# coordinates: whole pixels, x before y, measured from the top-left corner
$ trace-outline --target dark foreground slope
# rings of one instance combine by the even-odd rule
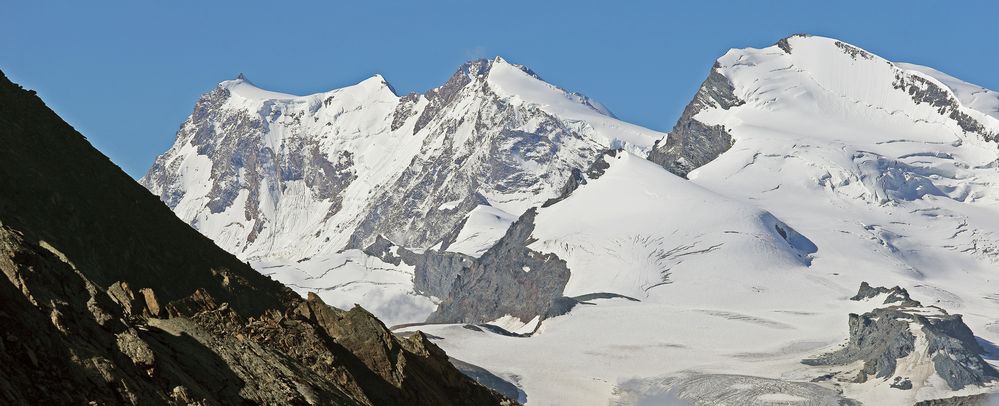
[[[241,403],[326,404],[499,404],[507,400],[463,376],[447,360],[447,356],[421,333],[403,339],[391,334],[380,321],[359,307],[346,311],[329,307],[313,295],[305,300],[229,255],[175,217],[159,200],[123,173],[29,91],[23,90],[0,73],[0,322],[0,404],[226,404]]]

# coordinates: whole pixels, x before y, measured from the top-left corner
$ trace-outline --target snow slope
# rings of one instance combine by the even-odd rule
[[[499,96],[516,104],[524,103],[537,106],[543,111],[566,120],[579,127],[582,131],[592,133],[600,144],[612,148],[623,148],[633,153],[645,155],[655,139],[649,137],[650,131],[645,128],[618,120],[612,114],[608,109],[598,102],[577,93],[571,93],[544,82],[540,78],[525,71],[520,67],[506,63],[494,65],[488,76],[488,82],[492,90]]]
[[[653,163],[629,153],[622,153],[614,157],[604,156],[610,165],[606,172],[586,184],[563,201],[538,211],[532,236],[538,240],[528,247],[538,252],[550,252],[567,261],[571,276],[564,293],[571,297],[600,292],[618,294],[646,301],[657,300],[670,283],[696,284],[705,289],[722,280],[744,277],[754,280],[756,269],[782,273],[805,268],[816,248],[810,242],[770,214],[753,206],[728,199],[675,176]]]
[[[479,257],[504,235],[509,226],[516,220],[516,216],[491,206],[479,205],[469,213],[454,242],[449,245],[447,251],[460,253],[475,257]]]

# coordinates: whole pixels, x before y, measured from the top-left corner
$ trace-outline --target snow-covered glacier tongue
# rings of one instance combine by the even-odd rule
[[[422,94],[396,95],[380,75],[346,88],[304,97],[263,91],[242,78],[224,82],[200,100],[169,151],[159,158],[143,182],[183,219],[259,270],[303,292],[313,291],[338,307],[360,303],[402,333],[422,329],[449,353],[533,404],[632,404],[658,400],[713,404],[722,401],[750,404],[906,404],[954,396],[974,397],[998,389],[986,367],[999,364],[999,280],[994,275],[999,256],[999,196],[993,186],[999,176],[999,95],[929,68],[889,61],[855,46],[829,38],[797,35],[766,48],[730,50],[710,67],[707,78],[668,135],[622,122],[596,101],[543,82],[534,71],[499,58],[467,62],[442,86]],[[897,288],[920,300],[897,304],[869,300],[851,300],[861,282]]]

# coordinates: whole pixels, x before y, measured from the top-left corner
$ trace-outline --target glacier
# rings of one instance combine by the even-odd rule
[[[424,93],[398,96],[380,75],[343,89],[299,97],[259,89],[243,77],[224,82],[201,98],[171,147],[141,180],[183,219],[222,247],[299,292],[316,292],[325,302],[344,308],[359,302],[401,333],[421,329],[454,357],[516,384],[529,404],[629,404],[660,393],[695,402],[711,384],[731,386],[743,402],[861,402],[865,404],[909,404],[925,400],[996,391],[995,383],[953,389],[926,358],[906,357],[904,375],[853,381],[863,365],[809,365],[801,361],[839,350],[849,340],[848,315],[873,312],[872,302],[849,300],[861,283],[904,288],[924,304],[959,314],[982,345],[984,362],[999,366],[999,280],[994,272],[999,261],[999,172],[999,94],[926,67],[889,61],[851,44],[829,38],[795,34],[763,49],[734,49],[719,58],[684,113],[668,134],[622,122],[597,101],[544,82],[536,72],[499,58],[467,62],[443,85]],[[447,257],[454,290],[434,295],[416,288],[414,281],[432,270],[414,257]],[[509,234],[520,221],[530,220],[529,235],[516,241]],[[391,243],[381,257],[364,251],[381,238]],[[517,299],[553,300],[552,306],[522,306]],[[523,265],[523,256],[548,259],[533,267]],[[502,250],[516,251],[518,260],[505,261]],[[570,308],[550,313],[556,299]],[[905,377],[910,389],[895,387]]]

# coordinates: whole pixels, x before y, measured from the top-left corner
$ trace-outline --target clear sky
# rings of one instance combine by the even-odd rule
[[[176,130],[190,112],[199,95],[241,72],[261,88],[304,95],[352,84],[380,72],[400,94],[430,89],[443,83],[464,60],[499,55],[532,68],[547,81],[598,99],[622,119],[659,130],[668,131],[705,76],[714,60],[730,48],[765,47],[794,32],[836,37],[893,60],[927,65],[979,85],[999,90],[999,2],[919,1],[692,1],[683,3],[662,1],[414,1],[380,2],[363,0],[315,2],[293,1],[46,1],[10,0],[2,8],[4,17],[0,27],[0,67],[12,80],[37,91],[46,102],[127,172],[138,178],[173,141]]]

